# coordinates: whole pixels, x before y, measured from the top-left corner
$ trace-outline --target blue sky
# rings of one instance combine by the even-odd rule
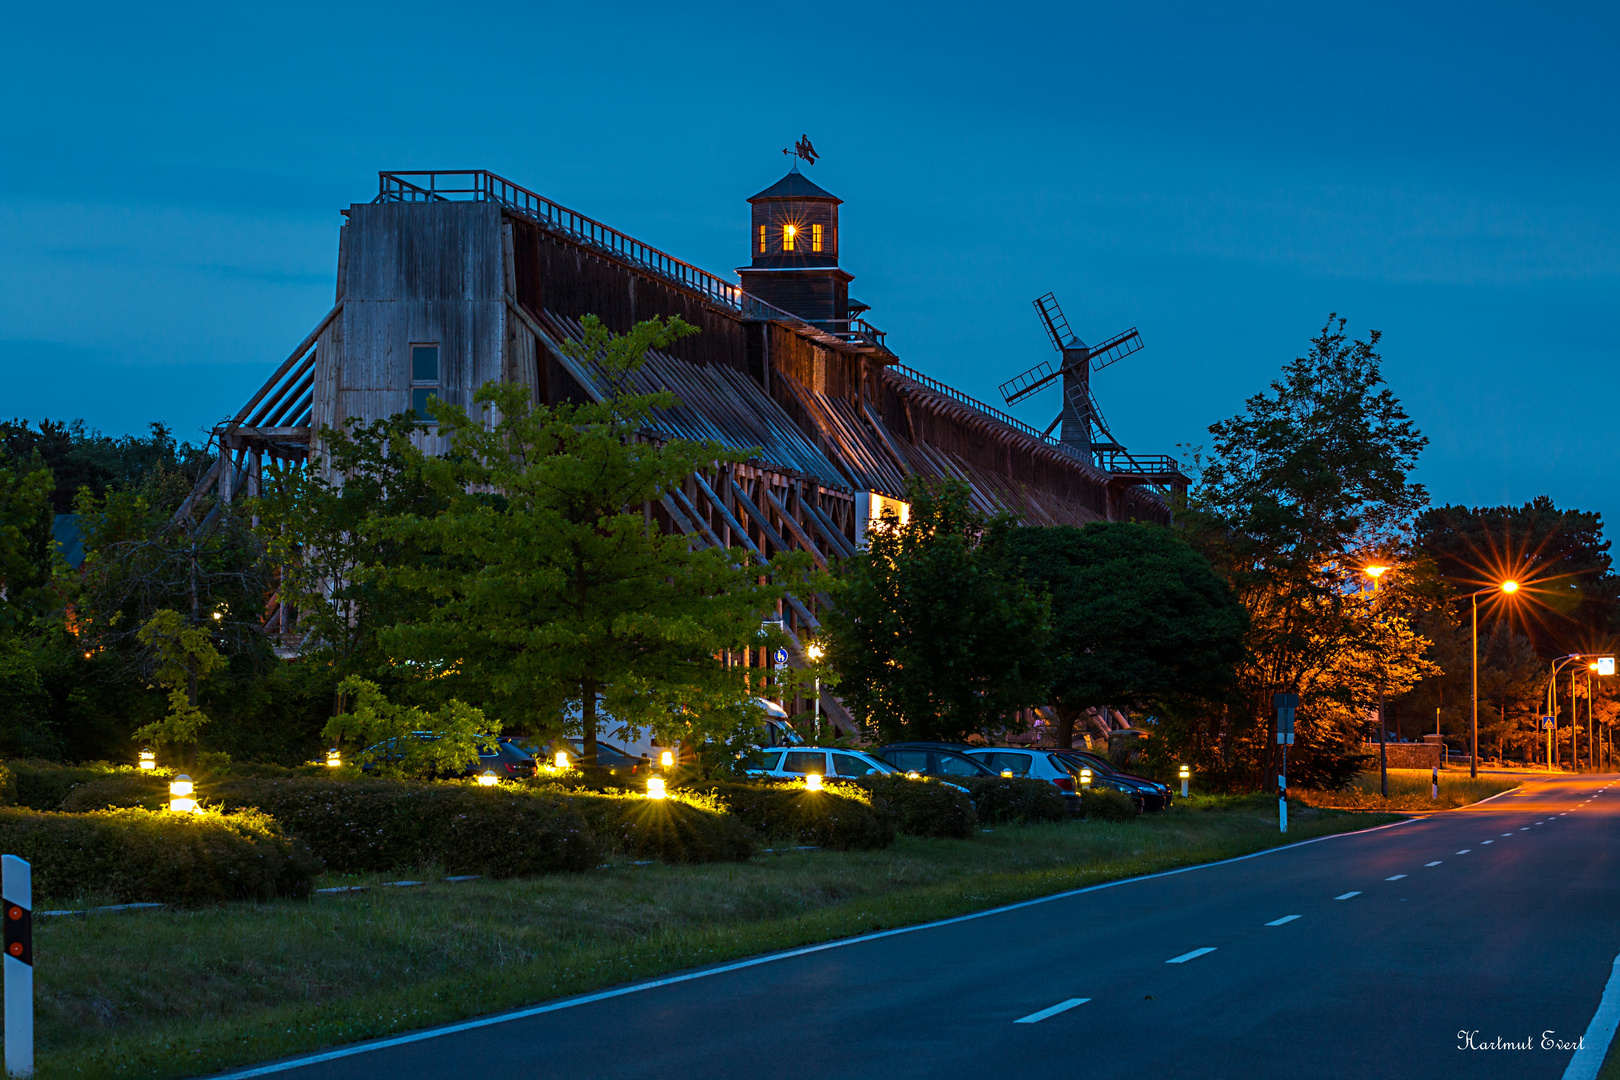
[[[1612,5],[1395,4],[736,5],[106,5],[20,7],[0,48],[6,103],[0,171],[0,414],[73,418],[119,434],[162,419],[186,437],[234,410],[331,305],[339,208],[374,195],[377,169],[485,167],[708,269],[724,273],[747,259],[747,198],[786,170],[780,149],[807,132],[824,157],[810,176],[843,198],[843,262],[901,360],[996,404],[995,385],[1050,355],[1029,301],[1050,289],[1088,341],[1137,325],[1148,347],[1095,377],[1095,390],[1118,438],[1143,453],[1208,442],[1207,425],[1237,412],[1336,310],[1359,332],[1382,329],[1387,379],[1431,441],[1419,471],[1437,502],[1521,502],[1539,494],[1615,518],[1620,435],[1612,417],[1620,275],[1620,19]],[[1056,391],[1014,411],[1042,427],[1057,410]]]

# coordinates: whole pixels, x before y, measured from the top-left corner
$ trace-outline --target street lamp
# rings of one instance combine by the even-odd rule
[[[1389,796],[1387,773],[1387,755],[1386,740],[1384,668],[1380,663],[1378,683],[1379,687],[1378,717],[1379,733],[1381,794],[1386,800]],[[1376,595],[1382,576],[1391,568],[1381,565],[1374,565],[1364,568],[1364,573],[1373,580],[1373,590]]]
[[[820,744],[821,682],[818,669],[815,678],[815,693],[814,730],[816,746]],[[825,654],[823,649],[819,644],[811,643],[806,651],[809,658],[812,662],[818,664]]]
[[[1482,595],[1499,591],[1509,595],[1516,593],[1520,587],[1518,582],[1510,579],[1492,587],[1475,591],[1470,595],[1472,614],[1472,703],[1470,757],[1470,778],[1477,778],[1478,772],[1478,644],[1477,621],[1477,598]]]
[[[1564,666],[1587,658],[1580,654],[1570,654],[1555,659],[1549,674],[1546,696],[1547,716],[1551,721],[1549,734],[1548,761],[1549,773],[1553,767],[1553,752],[1557,742],[1556,729],[1556,721],[1558,713],[1557,700],[1557,676]],[[1576,707],[1574,688],[1574,682],[1576,671],[1572,669],[1571,674],[1572,742],[1572,759],[1574,754],[1575,742]]]

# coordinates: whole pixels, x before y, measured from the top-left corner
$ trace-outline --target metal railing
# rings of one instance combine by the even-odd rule
[[[398,201],[411,202],[466,200],[496,202],[582,244],[604,252],[665,279],[743,317],[806,326],[848,344],[869,346],[887,351],[883,333],[861,319],[815,321],[802,318],[746,293],[738,286],[485,170],[380,172],[378,202]]]
[[[1154,475],[1180,475],[1179,461],[1168,455],[1133,455],[1123,450],[1100,450],[1098,454],[1099,464],[1109,472],[1120,473]]]

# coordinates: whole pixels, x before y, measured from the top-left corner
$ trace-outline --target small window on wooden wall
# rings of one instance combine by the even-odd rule
[[[820,253],[823,249],[823,226],[820,224],[812,224],[812,251]]]
[[[798,228],[795,224],[783,224],[782,231],[782,251],[787,252],[794,251]]]
[[[761,224],[758,228],[758,252],[762,254],[766,252],[767,248],[767,227]]]
[[[431,423],[435,422],[427,410],[428,398],[438,394],[441,385],[440,370],[440,349],[438,344],[415,344],[410,347],[411,367],[411,408],[418,418]]]

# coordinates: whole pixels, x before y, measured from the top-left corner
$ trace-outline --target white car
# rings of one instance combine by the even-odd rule
[[[747,775],[800,779],[812,773],[828,778],[857,778],[873,774],[898,774],[896,768],[870,755],[854,750],[796,746],[787,748],[777,747],[754,751],[747,771]]]
[[[1052,783],[1067,800],[1072,800],[1078,805],[1075,777],[1069,765],[1050,751],[1007,748],[971,749],[967,754],[1000,774],[1044,780]]]

